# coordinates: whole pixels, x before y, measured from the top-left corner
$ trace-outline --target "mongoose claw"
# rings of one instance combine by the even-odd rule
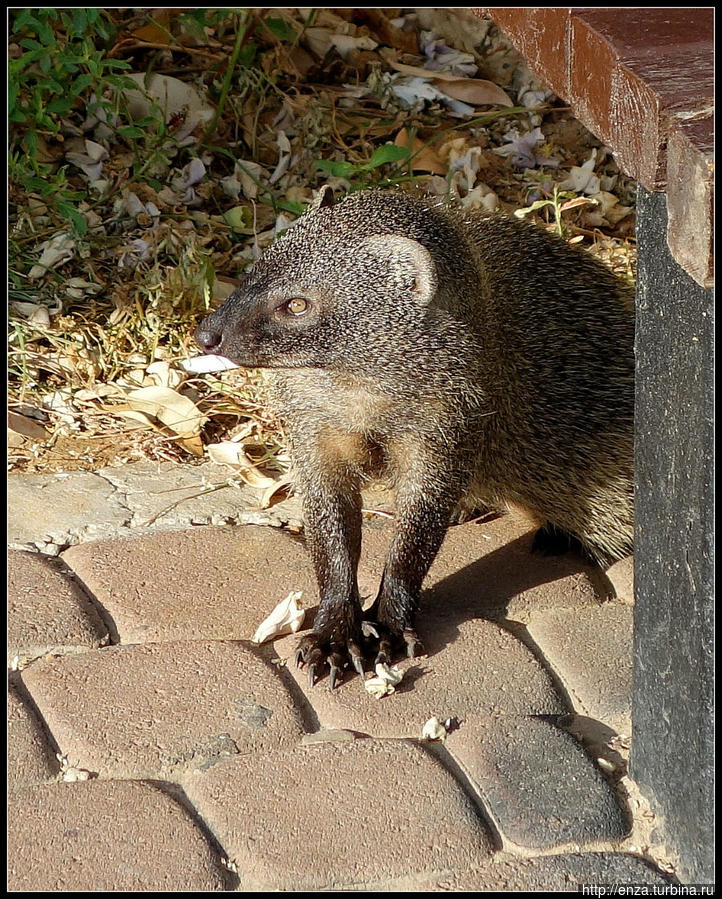
[[[410,628],[405,628],[400,635],[396,634],[384,629],[383,635],[379,641],[379,648],[374,661],[374,665],[382,663],[385,664],[390,664],[396,654],[395,649],[397,647],[405,646],[406,656],[409,658],[415,658],[424,654],[423,645],[414,630]]]
[[[295,654],[296,666],[300,668],[307,666],[308,670],[308,681],[310,688],[315,685],[317,678],[325,665],[329,666],[329,687],[332,691],[343,680],[342,673],[350,661],[354,669],[363,677],[364,673],[363,662],[364,658],[358,643],[351,639],[347,641],[345,646],[337,644],[324,644],[320,636],[312,633],[304,637],[300,642]]]
[[[408,628],[403,631],[403,639],[406,645],[407,655],[408,658],[414,658],[424,654],[423,646],[416,633],[413,629]]]
[[[331,691],[335,688],[336,684],[337,677],[341,669],[337,665],[330,664],[329,681],[329,688]]]
[[[360,654],[358,655],[352,655],[351,658],[352,665],[359,675],[363,678],[365,673],[363,663],[363,658]]]
[[[362,630],[364,637],[372,637],[376,639],[380,639],[380,634],[377,626],[374,622],[364,619],[361,624]]]
[[[305,656],[303,648],[299,646],[295,656],[296,668],[302,668],[308,661]],[[309,686],[311,687],[315,684],[316,661],[309,661],[308,664],[308,673],[307,671]]]

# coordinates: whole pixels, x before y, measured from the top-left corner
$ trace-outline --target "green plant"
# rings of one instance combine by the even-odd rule
[[[442,139],[452,131],[488,124],[500,118],[520,114],[525,114],[529,111],[524,106],[500,109],[452,126],[441,130],[423,143],[419,149],[412,151],[410,146],[403,146],[387,143],[376,149],[368,161],[360,163],[352,163],[345,161],[316,160],[315,167],[336,177],[341,177],[353,182],[352,189],[357,190],[373,184],[377,186],[389,186],[405,181],[414,180],[411,163],[424,150]],[[381,166],[388,164],[392,166],[383,180],[372,180],[368,176]],[[410,141],[416,136],[416,128],[408,128]]]
[[[77,203],[86,195],[69,187],[64,169],[56,169],[48,144],[61,133],[61,120],[76,113],[91,113],[99,108],[111,109],[113,101],[104,95],[108,87],[120,88],[129,84],[121,72],[129,67],[127,62],[107,58],[105,48],[112,40],[114,32],[102,9],[25,9],[10,12],[10,53],[8,73],[8,106],[10,129],[10,187],[39,193],[79,234],[85,232],[85,218],[77,211]],[[93,93],[96,99],[87,102]]]
[[[375,149],[370,158],[364,162],[355,163],[343,161],[316,160],[315,164],[316,168],[333,176],[346,179],[352,182],[353,189],[361,189],[373,182],[373,173],[382,166],[391,163],[397,164],[402,160],[408,159],[411,153],[410,148],[388,143]],[[384,183],[390,183],[401,180],[408,180],[408,177],[400,173],[392,179],[385,179]]]
[[[590,197],[580,197],[568,191],[560,191],[555,184],[551,198],[534,201],[530,206],[513,211],[516,218],[521,218],[545,208],[551,209],[553,217],[553,223],[558,234],[563,237],[568,236],[566,227],[563,222],[562,217],[563,213],[587,204],[597,205],[597,201]]]

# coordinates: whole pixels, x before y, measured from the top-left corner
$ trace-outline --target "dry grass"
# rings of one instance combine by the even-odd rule
[[[131,94],[121,92],[117,120],[89,120],[85,95],[57,121],[57,133],[40,130],[38,153],[56,195],[11,169],[9,360],[10,467],[25,470],[91,469],[142,457],[191,463],[203,458],[204,445],[235,438],[261,471],[278,478],[288,467],[282,431],[263,400],[263,374],[238,370],[216,376],[190,377],[179,365],[193,350],[191,334],[199,318],[228,293],[233,279],[302,210],[320,184],[332,183],[343,191],[373,184],[422,191],[509,213],[534,206],[536,219],[583,243],[624,276],[633,277],[633,188],[598,142],[531,78],[523,61],[488,24],[471,57],[457,57],[453,83],[471,99],[470,113],[456,115],[443,97],[407,105],[397,90],[414,77],[402,68],[452,58],[410,18],[394,20],[390,10],[316,10],[314,21],[304,20],[299,9],[185,14],[160,9],[155,20],[137,10],[109,10],[113,39],[106,56],[128,62],[133,71],[168,76],[193,89],[192,102],[152,104],[131,116]],[[196,434],[188,435],[152,415],[129,417],[135,390],[153,386],[188,397],[202,414]],[[600,181],[610,212],[601,213],[599,202],[569,203],[593,192],[579,187],[585,164]],[[506,152],[515,145],[514,130],[531,154],[528,165]],[[379,148],[412,140],[412,158]],[[483,82],[505,92],[513,107],[498,105]],[[66,193],[82,227],[55,200]],[[16,126],[14,141],[23,148],[23,126]],[[11,37],[11,59],[24,51]],[[527,142],[538,127],[539,140]]]

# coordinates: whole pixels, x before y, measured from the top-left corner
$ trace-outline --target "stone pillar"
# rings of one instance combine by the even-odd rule
[[[637,357],[635,431],[636,496],[633,727],[631,774],[660,816],[665,841],[682,859],[679,875],[682,882],[713,883],[713,766],[713,291],[699,286],[672,257],[667,246],[667,210],[665,193],[652,193],[639,185],[637,215],[638,263],[636,352]]]

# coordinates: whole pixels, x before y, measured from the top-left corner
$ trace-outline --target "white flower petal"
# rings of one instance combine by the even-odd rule
[[[253,643],[260,644],[276,636],[297,632],[302,626],[305,615],[305,611],[297,605],[302,595],[301,591],[289,593],[287,597],[279,603],[258,627],[252,639]]]
[[[447,731],[444,725],[435,716],[427,720],[423,727],[420,739],[425,740],[444,740],[447,734]]]
[[[181,362],[182,367],[188,372],[197,373],[207,373],[228,370],[240,367],[235,363],[223,356],[209,354],[207,355],[197,356]]]

